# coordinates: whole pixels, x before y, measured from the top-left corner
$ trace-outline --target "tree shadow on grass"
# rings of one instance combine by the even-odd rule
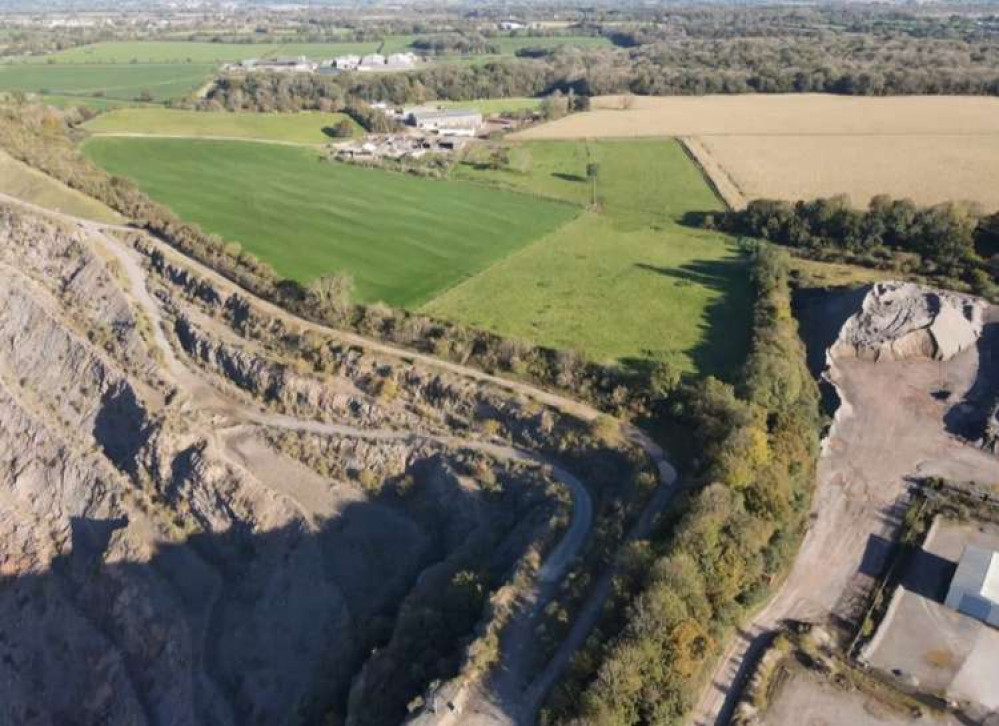
[[[720,260],[698,261],[671,268],[639,263],[635,267],[675,280],[677,285],[696,285],[720,293],[719,297],[703,310],[700,327],[704,334],[701,342],[686,353],[693,361],[699,374],[712,375],[727,381],[733,381],[744,361],[750,344],[752,305],[751,285],[748,274],[748,260],[744,255]],[[650,364],[648,360],[628,358],[621,362],[628,367],[637,370],[647,370]],[[663,330],[659,336],[665,343],[669,343],[669,330]]]
[[[567,173],[559,172],[554,172],[551,176],[565,181],[574,182],[583,182],[587,181],[586,177],[576,174]]]

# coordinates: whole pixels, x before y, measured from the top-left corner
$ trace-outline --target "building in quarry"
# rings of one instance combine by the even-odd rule
[[[969,545],[964,550],[950,585],[945,604],[951,609],[979,620],[995,627],[999,627],[999,553]]]

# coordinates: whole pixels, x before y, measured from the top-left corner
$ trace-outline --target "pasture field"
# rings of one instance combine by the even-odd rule
[[[412,50],[412,43],[420,36],[412,34],[406,35],[390,35],[383,38],[379,51],[384,54],[409,51]]]
[[[172,207],[181,217],[242,246],[274,266],[280,275],[305,282],[330,271],[347,270],[354,275],[360,302],[382,300],[393,305],[415,307],[449,287],[565,224],[580,213],[578,207],[468,183],[431,181],[395,173],[324,162],[310,149],[236,142],[96,137],[84,143],[85,153],[111,173],[132,178],[155,199]]]
[[[196,64],[151,64],[85,65],[81,64],[55,65],[12,64],[0,66],[0,90],[14,90],[60,96],[96,96],[124,100],[135,100],[146,90],[157,101],[187,95],[203,85],[212,72],[213,66]]]
[[[745,356],[751,299],[745,264],[728,236],[682,226],[679,221],[687,212],[718,210],[722,205],[678,143],[672,140],[523,143],[533,162],[528,173],[496,171],[469,164],[455,171],[461,177],[588,205],[592,192],[586,173],[588,163],[598,163],[597,206],[559,230],[430,301],[423,309],[429,313],[549,345],[574,348],[597,360],[639,364],[653,355],[664,355],[686,370],[725,375],[734,372]]]
[[[851,97],[803,94],[649,98],[605,97],[594,102],[595,110],[517,133],[512,138],[531,139],[672,136],[688,137],[691,151],[731,205],[740,207],[748,199],[759,197],[796,199],[845,194],[862,206],[875,194],[884,193],[928,204],[957,199],[976,201],[990,211],[999,207],[999,99],[988,97]]]
[[[447,108],[475,108],[485,115],[507,112],[512,112],[524,110],[538,110],[543,99],[527,97],[512,97],[510,98],[494,98],[469,101],[433,101],[429,105],[437,105]]]
[[[341,54],[373,52],[380,44],[376,41],[361,43],[348,42],[336,43],[224,43],[179,41],[108,41],[64,50],[34,59],[35,63],[80,64],[215,64],[255,58],[304,55],[317,58]]]
[[[610,39],[602,36],[563,36],[541,37],[513,36],[501,36],[494,38],[490,38],[489,42],[499,45],[504,55],[511,55],[524,48],[544,48],[549,49],[568,46],[586,49],[597,48],[608,48],[614,46]]]
[[[29,93],[28,98],[33,102],[43,103],[60,108],[75,107],[84,107],[104,111],[111,109],[151,106],[156,104],[147,104],[142,102],[119,99],[85,96],[46,94]],[[0,101],[7,100],[8,91],[0,91]]]
[[[108,112],[84,124],[84,128],[96,135],[127,135],[136,134],[156,136],[227,137],[304,144],[323,144],[333,140],[323,130],[347,119],[357,131],[359,127],[344,114],[313,112],[287,113],[247,113],[203,112],[157,108],[128,108]]]
[[[0,192],[49,209],[96,221],[110,223],[118,223],[123,220],[118,214],[98,201],[75,190],[0,151]]]
[[[283,43],[277,46],[275,51],[266,57],[283,56],[296,56],[303,55],[313,60],[325,59],[340,55],[351,54],[361,55],[375,52],[380,45],[380,41],[353,42],[346,41],[342,42],[322,43]]]

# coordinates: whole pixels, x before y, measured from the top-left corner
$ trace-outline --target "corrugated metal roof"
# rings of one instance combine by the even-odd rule
[[[997,560],[997,554],[991,551],[969,545],[965,548],[951,583],[951,590],[957,589],[963,592],[981,595],[995,600],[996,590],[999,586],[999,564],[995,564]],[[991,597],[985,590],[992,590]]]

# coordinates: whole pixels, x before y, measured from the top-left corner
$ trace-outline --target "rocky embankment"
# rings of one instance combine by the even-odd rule
[[[623,442],[604,450],[588,441],[580,421],[473,381],[328,341],[250,308],[231,292],[137,252],[102,233],[0,206],[0,662],[0,724],[282,724],[347,718],[358,724],[392,723],[433,678],[452,676],[496,588],[532,572],[570,516],[565,484],[539,463],[547,452],[567,452],[576,467],[612,472],[642,459]]]
[[[861,310],[846,321],[829,353],[834,357],[854,357],[872,360],[898,360],[910,358],[926,358],[944,361],[975,345],[981,335],[988,304],[979,299],[959,294],[934,290],[911,283],[899,282],[884,282],[873,285],[863,300]]]

